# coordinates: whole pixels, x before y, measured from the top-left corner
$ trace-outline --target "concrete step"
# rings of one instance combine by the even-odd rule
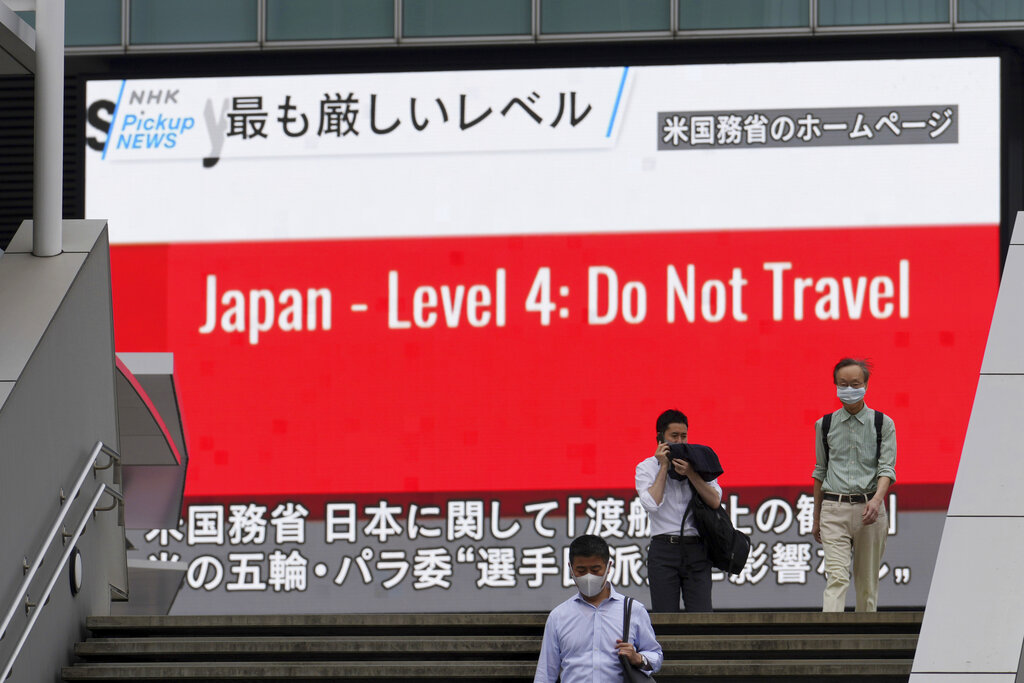
[[[86,660],[149,661],[230,660],[274,658],[304,659],[370,659],[374,660],[476,658],[499,656],[503,659],[537,659],[542,639],[538,636],[444,636],[350,636],[212,637],[92,638],[75,646],[76,655]],[[669,659],[706,659],[712,656],[727,658],[828,658],[841,659],[847,657],[912,658],[918,637],[911,635],[786,635],[659,636],[659,641]]]
[[[527,683],[533,679],[546,613],[466,614],[250,615],[212,616],[130,616],[90,618],[87,625],[95,636],[75,647],[81,662],[62,670],[65,681],[185,681],[214,683],[218,681],[351,681],[372,678],[380,683],[400,683],[461,680],[491,683]],[[810,683],[907,683],[923,613],[894,611],[871,614],[805,612],[678,614],[654,614],[651,619],[667,657],[658,683],[753,683],[759,681]]]
[[[333,662],[262,662],[241,661],[216,663],[159,663],[81,664],[63,669],[64,681],[147,681],[196,680],[227,681],[248,680],[275,681],[384,679],[421,680],[459,679],[466,680],[532,680],[537,663],[526,661],[519,662],[491,661],[482,664],[478,662],[371,662],[363,661],[339,663]]]
[[[794,632],[833,633],[862,633],[866,632],[893,633],[918,633],[923,619],[923,611],[891,611],[868,613],[845,612],[835,613],[789,611],[785,612],[718,612],[693,614],[683,613],[658,613],[650,614],[657,633],[684,632],[690,634],[698,632],[719,633],[734,631],[745,633],[767,632],[774,633]]]
[[[295,635],[359,635],[388,634],[399,635],[434,634],[440,629],[449,634],[484,635],[490,633],[532,635],[542,633],[547,613],[435,613],[431,614],[354,614],[286,615],[137,616],[89,617],[87,626],[95,635],[108,637],[129,636],[134,632],[144,632],[151,635],[208,634],[260,635],[286,632]],[[918,633],[923,615],[920,611],[893,611],[870,613],[772,612],[717,612],[701,614],[675,613],[651,613],[652,622],[658,635],[684,634],[688,635],[736,633]]]
[[[488,661],[484,662],[441,662],[433,663],[411,662],[270,662],[179,663],[83,664],[64,668],[64,681],[147,681],[196,680],[215,681],[257,680],[261,681],[348,680],[371,678],[381,681],[394,680],[433,680],[452,679],[490,681],[531,681],[535,670],[535,662]],[[780,682],[794,680],[839,682],[849,680],[877,683],[909,679],[912,660],[869,660],[860,660],[856,665],[828,660],[758,660],[728,661],[716,660],[668,661],[656,678],[665,683],[704,681],[716,682],[772,680]]]

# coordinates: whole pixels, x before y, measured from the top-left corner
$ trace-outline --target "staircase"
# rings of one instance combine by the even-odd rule
[[[63,681],[353,681],[371,678],[383,682],[460,680],[524,683],[533,679],[546,614],[529,613],[483,614],[446,614],[106,617],[89,618],[87,625],[93,636],[75,647],[79,661],[63,670]],[[851,683],[907,683],[923,612],[896,612],[828,614],[814,612],[738,613],[652,614],[652,620],[667,660],[657,677],[658,683],[736,683],[749,681]]]

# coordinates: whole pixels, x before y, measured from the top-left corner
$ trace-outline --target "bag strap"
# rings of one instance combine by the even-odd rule
[[[821,426],[821,439],[825,460],[825,467],[827,472],[830,452],[828,440],[828,434],[830,429],[832,417],[832,413],[828,413],[823,416]]]
[[[698,494],[692,482],[687,479],[687,484],[689,485],[691,492],[691,498],[684,512],[680,525],[680,536],[685,536],[685,525],[686,519],[691,515],[695,500]]]
[[[629,636],[629,628],[631,613],[631,607],[633,600],[631,597],[626,597],[626,599],[623,610],[624,615],[623,620],[623,631],[622,642],[628,642]]]
[[[880,454],[882,438],[882,429],[883,421],[885,416],[881,411],[875,410],[874,415],[874,422],[876,433],[876,466],[880,459]]]

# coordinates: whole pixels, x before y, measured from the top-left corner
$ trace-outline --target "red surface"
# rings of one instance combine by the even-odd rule
[[[117,351],[173,351],[190,457],[186,501],[267,497],[309,501],[387,493],[470,492],[521,499],[515,492],[621,490],[631,487],[634,464],[654,451],[654,419],[665,407],[678,407],[689,415],[691,441],[713,445],[724,463],[724,487],[808,487],[813,466],[813,420],[838,406],[829,373],[840,355],[869,356],[876,366],[866,401],[895,418],[899,443],[897,470],[899,485],[948,485],[953,481],[971,408],[998,284],[998,229],[995,225],[652,234],[114,246],[111,253]],[[217,275],[218,299],[226,290],[285,289],[329,288],[332,293],[332,329],[262,332],[253,345],[247,332],[198,332],[206,321],[206,287],[209,274]],[[418,285],[494,285],[497,267],[507,272],[507,324],[480,327],[469,326],[463,309],[457,328],[447,328],[439,300],[437,323],[431,329],[388,329],[388,272],[399,272],[399,320],[411,321],[413,292]],[[804,320],[793,320],[793,277],[898,277],[900,259],[909,261],[909,317],[900,319],[895,292],[891,317],[849,316],[841,293],[840,320],[817,320],[813,285],[806,291]],[[614,267],[621,285],[636,280],[647,286],[647,313],[644,322],[588,325],[586,317],[589,266]],[[673,263],[684,283],[688,264],[695,264],[697,293],[707,277],[721,280],[728,296],[722,321],[704,321],[698,296],[695,322],[687,322],[678,306],[675,324],[666,321],[666,268]],[[553,301],[570,310],[568,321],[554,314],[548,327],[524,306],[538,269],[551,267]],[[772,317],[772,276],[762,265],[776,260],[793,263],[785,278],[783,320]],[[735,267],[743,270],[743,321],[733,319],[729,280]],[[370,310],[352,313],[350,305],[362,301]]]

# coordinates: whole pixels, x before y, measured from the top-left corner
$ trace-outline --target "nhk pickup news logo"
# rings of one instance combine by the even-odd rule
[[[89,147],[102,153],[105,159],[111,149],[119,151],[175,149],[189,132],[196,128],[196,117],[181,111],[179,99],[181,88],[127,88],[123,81],[116,100],[99,99],[91,103],[87,112],[87,122],[98,133],[87,137],[87,143]]]

